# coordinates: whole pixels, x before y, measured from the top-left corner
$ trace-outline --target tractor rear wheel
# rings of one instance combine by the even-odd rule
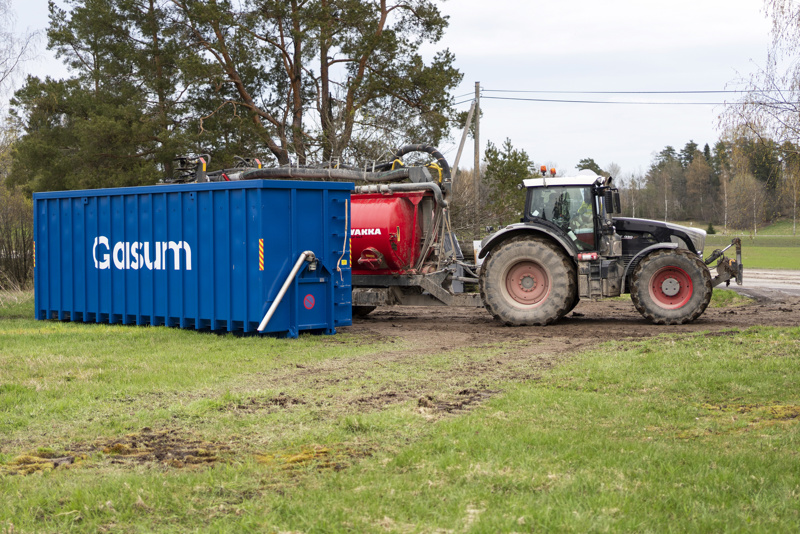
[[[552,323],[567,313],[577,298],[577,278],[574,264],[559,247],[541,238],[529,237],[518,237],[505,242],[492,251],[482,266],[479,284],[481,296],[487,310],[497,319],[508,325],[516,326],[529,325],[543,326]]]
[[[704,312],[710,300],[712,291],[711,277],[708,269],[699,257],[686,250],[657,250],[646,256],[637,266],[633,272],[631,286],[631,298],[635,307],[643,317],[656,324],[682,324],[693,321]]]
[[[574,308],[578,305],[579,301],[580,303],[580,298],[577,291],[576,290],[574,298],[570,305],[567,308],[563,315],[564,316],[565,316],[575,309]]]

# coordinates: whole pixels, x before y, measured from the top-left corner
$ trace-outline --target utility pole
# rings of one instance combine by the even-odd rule
[[[476,224],[475,229],[479,231],[477,228],[478,224],[478,215],[480,208],[480,186],[481,182],[480,175],[480,142],[479,138],[480,108],[480,82],[475,81],[475,120],[474,143],[474,163],[473,180],[475,192],[475,204]]]
[[[480,184],[480,142],[479,138],[480,108],[480,82],[475,82],[475,120],[474,143],[474,174],[476,189],[477,190]]]

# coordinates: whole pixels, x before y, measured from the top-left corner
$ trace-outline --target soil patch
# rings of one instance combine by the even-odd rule
[[[66,452],[57,452],[42,449],[17,456],[12,460],[5,464],[0,464],[0,475],[26,475],[42,471],[49,471],[59,468],[68,468],[76,463],[85,459],[86,455],[77,455]]]
[[[232,403],[222,408],[221,410],[238,412],[239,413],[270,412],[288,408],[294,406],[307,404],[304,400],[286,395],[282,393],[276,396],[267,398],[250,397],[240,403]]]
[[[143,428],[140,432],[128,434],[122,438],[104,439],[97,440],[86,449],[88,453],[101,452],[107,455],[111,464],[128,464],[159,463],[165,466],[180,468],[195,465],[210,464],[220,460],[220,454],[230,449],[227,445],[211,443],[201,439],[192,434],[174,429],[161,430],[155,431],[149,428]]]
[[[277,451],[265,454],[259,454],[255,456],[257,463],[286,470],[309,469],[320,471],[330,470],[339,471],[346,469],[354,462],[360,459],[371,456],[374,452],[373,448],[367,446],[357,447],[329,447],[314,444],[295,450]]]
[[[553,325],[542,327],[507,327],[496,321],[482,308],[453,308],[391,307],[379,308],[367,317],[354,318],[353,326],[339,329],[344,332],[381,338],[395,336],[414,348],[412,352],[419,355],[457,348],[515,341],[523,342],[516,351],[529,354],[564,354],[608,341],[633,340],[654,337],[661,334],[729,331],[758,325],[781,326],[800,326],[800,296],[783,296],[731,308],[708,308],[702,316],[692,323],[683,325],[653,325],[642,318],[629,300],[581,301],[573,312]],[[717,335],[736,335],[728,332]]]

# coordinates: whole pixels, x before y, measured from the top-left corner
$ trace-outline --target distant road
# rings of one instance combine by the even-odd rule
[[[745,264],[743,286],[737,286],[733,281],[729,287],[744,295],[757,298],[762,297],[800,296],[800,270],[782,270],[748,269]],[[726,287],[723,285],[718,287]]]

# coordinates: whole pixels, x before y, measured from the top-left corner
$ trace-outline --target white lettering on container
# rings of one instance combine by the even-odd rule
[[[168,251],[172,251],[173,259],[172,266],[173,270],[181,270],[181,256],[184,260],[185,270],[192,270],[192,258],[191,249],[188,243],[184,241],[157,242],[153,243],[145,242],[115,242],[112,247],[107,236],[97,236],[94,241],[92,251],[95,268],[102,270],[111,268],[112,261],[115,268],[122,270],[132,269],[165,270],[168,265],[167,259]],[[154,250],[154,260],[151,260],[151,244]]]

